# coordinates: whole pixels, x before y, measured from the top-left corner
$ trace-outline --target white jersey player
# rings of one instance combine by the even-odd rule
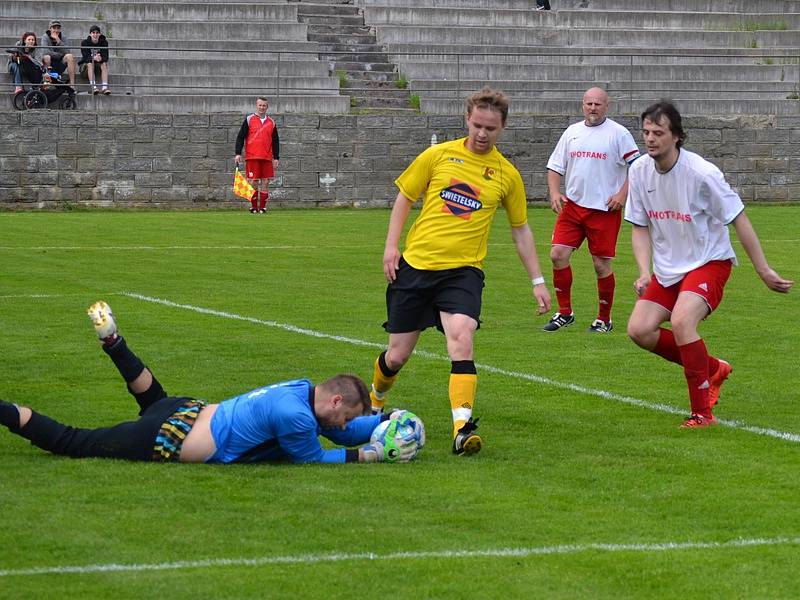
[[[639,297],[628,324],[628,334],[637,345],[683,367],[689,391],[691,415],[680,427],[687,428],[707,427],[717,422],[712,410],[719,399],[720,388],[733,370],[730,364],[709,354],[697,327],[721,302],[725,285],[736,259],[726,227],[732,224],[743,247],[763,281],[773,291],[787,293],[794,283],[779,276],[767,263],[757,236],[745,213],[742,201],[727,183],[718,168],[698,155],[682,148],[685,137],[680,114],[671,103],[663,101],[650,106],[642,115],[642,128],[647,154],[635,163],[629,173],[629,195],[624,217],[633,225],[632,244],[639,275],[633,286]],[[671,330],[660,326],[669,320]],[[649,274],[652,257],[654,275]]]
[[[622,219],[621,210],[625,205],[628,185],[627,176],[628,167],[640,154],[633,137],[625,127],[606,117],[609,98],[601,88],[591,88],[584,94],[582,106],[585,119],[568,127],[562,135],[547,164],[551,208],[558,214],[552,238],[551,257],[554,283],[559,309],[545,326],[544,331],[553,332],[572,324],[575,319],[572,308],[571,290],[573,277],[570,262],[571,255],[586,238],[597,277],[598,299],[598,314],[588,331],[606,333],[612,330],[611,312],[615,288],[612,260],[615,255],[617,239]],[[560,190],[564,178],[564,195]]]

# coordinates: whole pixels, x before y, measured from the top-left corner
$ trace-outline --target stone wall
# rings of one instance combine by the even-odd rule
[[[0,113],[0,209],[67,208],[75,206],[176,208],[241,207],[231,192],[234,144],[243,114],[104,114],[81,111],[38,110]],[[281,163],[271,193],[272,207],[388,206],[397,194],[392,182],[416,154],[429,145],[434,133],[440,142],[465,135],[463,116],[345,115],[285,115],[276,117],[281,138]],[[726,118],[690,117],[683,121],[689,136],[687,146],[715,162],[746,202],[800,201],[800,117],[735,117]],[[499,147],[522,172],[530,202],[543,202],[546,197],[546,161],[563,129],[580,117],[511,116]],[[641,140],[635,118],[618,118]]]

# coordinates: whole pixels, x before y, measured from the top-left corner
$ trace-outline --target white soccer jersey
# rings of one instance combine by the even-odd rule
[[[571,201],[586,208],[608,211],[606,204],[610,196],[618,192],[624,183],[627,173],[627,168],[639,155],[639,150],[630,132],[625,127],[607,117],[604,122],[595,126],[587,126],[584,121],[569,126],[562,135],[547,164],[547,168],[565,177],[565,194]]]
[[[659,283],[667,287],[679,282],[687,273],[711,261],[729,259],[736,264],[736,257],[729,238],[728,225],[745,209],[742,200],[731,188],[718,168],[695,153],[681,149],[676,163],[670,171],[662,174],[656,170],[654,160],[649,156],[643,156],[630,168],[628,201],[625,210],[625,219],[636,225],[649,227],[652,241],[653,269]]]

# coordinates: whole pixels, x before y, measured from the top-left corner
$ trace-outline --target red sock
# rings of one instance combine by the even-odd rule
[[[266,191],[262,191],[264,192],[260,192],[260,200],[259,209],[261,210],[265,209],[269,197],[269,193]]]
[[[676,342],[672,331],[663,327],[659,329],[659,338],[655,347],[652,352],[671,362],[682,365],[681,354]]]
[[[614,298],[615,284],[615,278],[613,272],[606,277],[597,279],[598,294],[599,306],[597,318],[605,322],[609,322]]]
[[[257,203],[258,205],[258,190],[254,191],[250,199],[251,207],[252,209],[256,209],[258,208]]]
[[[652,352],[662,357],[671,362],[682,365],[681,356],[680,351],[675,341],[672,331],[664,328],[659,328],[659,339],[655,347]],[[715,356],[708,355],[708,374],[713,375],[719,367],[719,361]]]
[[[572,313],[571,302],[571,289],[573,278],[572,270],[570,264],[566,267],[559,270],[553,269],[553,284],[556,294],[559,307],[560,314],[568,315]]]
[[[691,412],[699,414],[705,417],[711,417],[711,410],[708,399],[709,380],[708,363],[708,354],[704,341],[701,339],[679,347],[689,392]]]

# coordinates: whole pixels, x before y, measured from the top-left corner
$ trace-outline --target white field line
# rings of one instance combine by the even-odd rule
[[[224,567],[255,567],[292,564],[306,565],[324,563],[378,561],[481,558],[520,558],[597,552],[602,553],[658,553],[694,550],[718,550],[754,547],[800,545],[800,537],[777,537],[771,538],[737,539],[720,542],[674,542],[631,544],[606,544],[598,543],[456,551],[420,551],[396,552],[383,554],[370,552],[269,556],[250,558],[220,558],[151,563],[70,565],[13,569],[0,569],[0,577],[25,577],[43,575],[84,574],[118,572],[140,572]]]
[[[294,333],[360,346],[383,349],[386,345],[367,341],[324,333],[288,324],[248,317],[227,312],[195,306],[147,296],[131,292],[121,292],[121,295],[140,300],[209,315],[252,323],[285,330]],[[477,362],[475,366],[483,371],[517,379],[521,379],[582,394],[600,397],[606,399],[651,410],[673,414],[685,414],[686,410],[667,405],[643,400],[606,391],[558,381],[538,375],[512,371]],[[800,434],[748,425],[739,421],[718,418],[719,424],[732,428],[796,443],[800,442]],[[415,355],[434,360],[449,361],[449,357],[425,351],[415,350]]]

